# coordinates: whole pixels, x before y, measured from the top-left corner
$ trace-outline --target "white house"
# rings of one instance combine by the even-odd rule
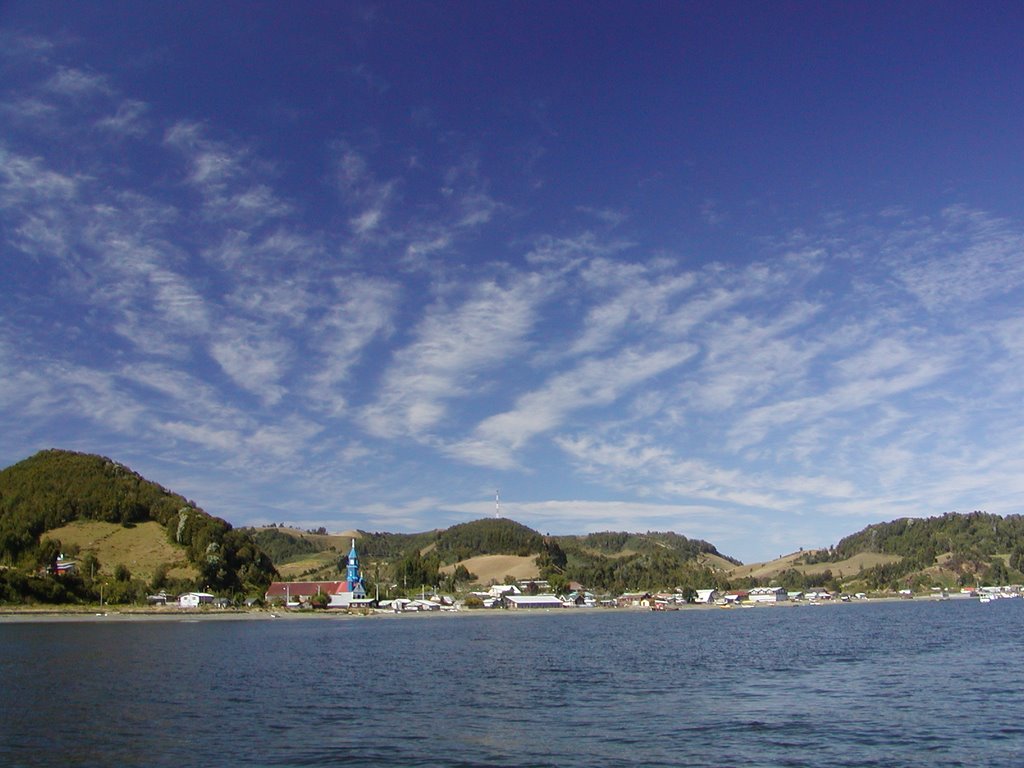
[[[696,592],[695,602],[699,604],[713,604],[720,596],[719,592],[715,589],[698,589]]]
[[[511,609],[550,608],[563,608],[563,601],[557,596],[550,594],[544,594],[542,595],[507,595],[503,598],[507,607]]]
[[[788,593],[783,587],[757,587],[749,590],[748,599],[751,603],[776,603],[788,600]]]
[[[206,604],[212,604],[214,599],[214,595],[207,593],[192,592],[180,595],[178,599],[179,607],[184,608],[197,608],[201,605]]]
[[[514,585],[500,584],[502,585],[492,585],[488,591],[488,593],[491,597],[500,598],[507,594],[517,595],[522,594],[522,590],[518,586]]]

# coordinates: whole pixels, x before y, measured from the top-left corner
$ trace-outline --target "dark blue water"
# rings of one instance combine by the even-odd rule
[[[1024,670],[1021,663],[1024,600],[1004,600],[984,606],[974,601],[924,602],[722,611],[638,612],[583,610],[527,615],[476,615],[304,620],[12,624],[0,621],[0,766],[810,766],[1024,766]]]

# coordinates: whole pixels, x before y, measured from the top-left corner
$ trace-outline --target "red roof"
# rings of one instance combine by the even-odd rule
[[[290,597],[310,597],[319,594],[339,594],[347,592],[347,581],[292,582],[272,582],[265,595],[269,599],[277,597],[283,598]]]

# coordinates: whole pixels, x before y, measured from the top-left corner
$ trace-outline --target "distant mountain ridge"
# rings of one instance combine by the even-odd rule
[[[739,562],[721,554],[712,544],[670,532],[605,532],[580,535],[545,536],[527,526],[506,518],[484,518],[443,529],[413,534],[375,533],[356,531],[361,561],[384,563],[387,578],[409,584],[438,584],[449,578],[448,586],[457,586],[460,563],[486,556],[512,556],[535,559],[539,576],[558,586],[577,581],[597,590],[653,589],[671,585],[692,586],[721,581],[720,568],[710,567],[706,561],[708,555],[725,564]],[[251,530],[255,540],[274,557],[275,565],[283,571],[309,578],[325,578],[340,571],[348,542],[320,531],[303,531],[273,526]],[[472,575],[467,572],[461,576],[464,583]]]
[[[826,549],[796,552],[773,563],[744,566],[705,541],[670,532],[601,532],[578,535],[546,535],[506,518],[486,518],[419,533],[301,531],[279,526],[234,529],[228,522],[211,516],[187,499],[102,456],[53,449],[40,452],[0,472],[0,567],[0,602],[33,585],[10,586],[15,572],[34,573],[54,562],[61,545],[48,532],[68,530],[77,521],[98,521],[127,528],[157,523],[168,541],[180,549],[199,575],[194,584],[225,594],[259,594],[279,570],[289,578],[329,578],[343,571],[351,537],[356,537],[365,574],[378,586],[412,588],[427,584],[460,591],[477,579],[463,563],[494,557],[519,572],[532,572],[558,590],[576,581],[597,592],[740,587],[774,584],[797,590],[812,587],[890,591],[898,588],[1024,582],[1024,518],[976,512],[928,518],[908,518],[870,525]],[[84,600],[96,585],[85,584],[80,591]],[[51,589],[53,600],[60,601],[59,591]]]

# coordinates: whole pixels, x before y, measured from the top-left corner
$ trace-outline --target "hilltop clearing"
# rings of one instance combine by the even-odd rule
[[[843,579],[852,577],[868,569],[885,564],[897,563],[903,558],[899,556],[868,552],[862,552],[840,561],[805,564],[802,559],[808,553],[798,552],[768,562],[739,565],[731,565],[727,571],[730,578],[751,578],[759,580],[770,580],[791,569],[806,575],[820,575],[828,571],[835,577]]]
[[[476,582],[482,585],[486,585],[492,582],[504,583],[507,576],[520,580],[526,580],[540,578],[540,569],[537,564],[536,557],[508,555],[480,555],[442,568],[441,572],[447,574],[454,573],[456,566],[461,565],[477,577]]]
[[[168,541],[166,530],[154,521],[128,526],[98,521],[76,521],[64,526],[47,532],[46,536],[60,541],[65,551],[75,551],[78,559],[88,554],[94,555],[100,566],[100,574],[106,576],[113,575],[117,565],[126,565],[132,576],[151,582],[158,568],[164,565],[167,578],[194,580],[200,576],[199,571],[187,561],[184,550]]]

